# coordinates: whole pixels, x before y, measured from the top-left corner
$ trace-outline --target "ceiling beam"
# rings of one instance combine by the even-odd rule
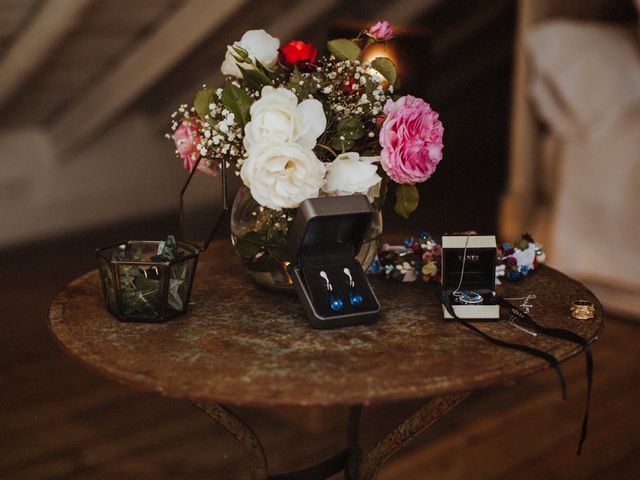
[[[280,15],[276,16],[276,20],[269,24],[266,30],[271,34],[281,39],[283,43],[288,41],[290,37],[301,32],[307,26],[321,19],[341,1],[339,0],[325,0],[321,1],[315,0],[297,1],[289,8]]]
[[[23,32],[9,48],[4,57],[0,62],[0,109],[8,102],[16,91],[40,65],[45,58],[61,41],[72,28],[76,26],[87,6],[91,4],[91,0],[48,0],[39,8]]]
[[[299,0],[292,3],[291,7],[277,14],[263,24],[256,25],[254,20],[249,22],[253,27],[245,24],[244,28],[263,28],[270,34],[280,39],[282,44],[296,38],[305,39],[305,30],[328,18],[334,8],[340,4],[342,0]],[[180,85],[180,90],[171,92],[172,97],[180,99],[186,102],[195,95],[196,90],[202,85],[203,79],[192,78]],[[153,128],[159,131],[166,131],[169,115],[175,110],[175,106],[159,107],[153,111]],[[213,86],[222,85],[225,78],[218,65],[213,64],[211,72],[207,74],[206,83]],[[225,33],[224,38],[219,41],[231,43],[239,38],[230,37]],[[221,59],[224,55],[223,48],[218,54]]]
[[[288,42],[295,35],[300,33],[305,27],[321,18],[337,5],[341,0],[306,0],[302,1],[298,1],[275,19],[263,27],[269,34],[280,39],[282,44]],[[216,68],[214,74],[208,77],[207,83],[211,85],[223,84],[225,78],[218,67]]]
[[[423,14],[428,10],[433,8],[443,1],[441,0],[397,0],[393,2],[389,2],[389,5],[382,11],[378,13],[379,18],[382,18],[398,26],[402,26],[415,22],[416,18]]]
[[[288,9],[275,18],[277,19],[262,27],[269,33],[285,42],[301,32],[304,28],[324,17],[342,1],[340,0],[299,0]],[[375,18],[382,18],[401,26],[411,23],[418,16],[433,8],[444,0],[397,0],[384,8],[381,12],[375,12]],[[224,80],[224,76],[217,68],[213,74],[207,77],[207,83],[211,85],[221,84]],[[184,92],[193,93],[194,86],[189,84]],[[201,84],[201,81],[196,84]]]
[[[61,116],[51,129],[52,139],[59,153],[66,153],[81,145],[88,139],[111,121],[200,43],[213,31],[245,4],[248,0],[187,0],[162,25],[137,47],[103,80],[91,88],[88,94]]]

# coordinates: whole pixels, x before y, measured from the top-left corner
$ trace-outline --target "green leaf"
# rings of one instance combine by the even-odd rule
[[[304,80],[303,79],[302,74],[298,68],[296,67],[295,66],[289,78],[289,80],[287,84],[287,88],[292,89],[290,88],[300,87],[299,82]]]
[[[293,260],[290,255],[286,246],[273,246],[269,248],[269,254],[276,260],[280,262],[290,262]]]
[[[180,287],[185,283],[181,280],[175,279],[169,279],[169,290],[167,300],[168,305],[178,311],[182,310],[184,305],[182,297],[180,295]]]
[[[193,103],[196,112],[202,119],[211,112],[209,106],[214,100],[214,92],[213,88],[209,87],[205,87],[197,92],[196,96]]]
[[[250,62],[249,55],[248,51],[245,49],[235,44],[232,48],[233,51],[232,54],[234,58],[237,62],[242,63]]]
[[[255,231],[249,232],[241,237],[237,237],[236,249],[241,257],[249,259],[254,257],[262,248],[265,242],[265,235],[258,232]]]
[[[223,105],[234,114],[235,119],[239,126],[243,128],[250,119],[250,114],[249,112],[252,101],[248,94],[243,90],[230,82],[227,82],[223,90],[222,97]]]
[[[340,60],[349,60],[353,61],[357,60],[360,55],[361,51],[360,47],[356,43],[351,40],[347,39],[335,39],[327,42],[327,46],[330,53]]]
[[[373,204],[375,208],[380,209],[384,206],[388,190],[388,180],[385,176],[381,182],[379,195],[375,198]]]
[[[333,150],[339,153],[343,153],[352,149],[355,144],[356,143],[352,140],[347,139],[343,140],[340,139],[338,135],[330,140],[329,145]]]
[[[294,90],[299,100],[304,100],[310,97],[308,95],[313,95],[318,91],[317,83],[307,76],[308,77],[303,76],[299,69],[295,67],[286,86],[289,90]]]
[[[361,122],[358,118],[354,117],[349,117],[340,121],[337,126],[338,134],[345,137],[346,140],[357,140],[365,134],[365,130]]]
[[[365,79],[365,83],[360,83],[360,88],[368,95],[372,94],[379,86],[379,81],[373,81],[374,75],[368,72],[364,77]],[[377,79],[378,75],[375,75],[376,80]]]
[[[373,68],[385,77],[389,84],[396,88],[399,80],[396,68],[392,61],[385,57],[376,57],[371,63],[372,68]]]
[[[272,81],[265,73],[258,69],[245,69],[238,65],[238,67],[241,72],[248,87],[256,91],[260,91],[264,85],[272,85]]]
[[[160,284],[158,280],[150,279],[145,277],[142,275],[137,277],[135,283],[135,287],[139,290],[144,292],[148,294],[151,292],[159,292]]]
[[[249,264],[248,267],[251,270],[255,271],[268,272],[275,268],[277,268],[281,263],[269,254],[265,252],[265,253]]]
[[[419,193],[415,185],[399,184],[396,189],[396,202],[394,208],[395,212],[406,219],[408,219],[411,213],[417,208],[419,200]]]
[[[156,289],[142,291],[136,290],[126,290],[122,292],[122,299],[125,310],[125,316],[134,313],[157,314],[159,305],[159,291]]]

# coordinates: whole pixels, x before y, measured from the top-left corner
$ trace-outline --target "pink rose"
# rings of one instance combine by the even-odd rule
[[[389,22],[385,20],[380,20],[368,29],[367,33],[376,40],[380,42],[384,42],[392,38],[393,34],[393,30]]]
[[[402,97],[396,101],[388,100],[385,105],[384,110],[387,116],[382,125],[379,138],[382,149],[381,156],[381,165],[393,181],[402,184],[414,184],[426,181],[434,172],[442,157],[443,139],[443,125],[438,119],[438,113],[432,110],[429,104],[421,99],[408,95]]]
[[[195,118],[190,118],[182,121],[175,131],[173,137],[176,148],[183,161],[183,166],[186,171],[191,172],[195,164],[201,156],[198,146],[201,140],[201,133],[198,125],[199,121]],[[213,169],[205,165],[202,161],[198,166],[197,170],[211,176],[216,176],[217,172]]]

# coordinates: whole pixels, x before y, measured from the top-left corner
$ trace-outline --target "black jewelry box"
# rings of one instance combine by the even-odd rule
[[[457,316],[464,319],[494,320],[499,318],[499,306],[494,303],[493,299],[495,295],[496,241],[495,236],[463,235],[465,236],[442,236],[442,281],[443,293],[448,300]],[[449,320],[454,319],[443,306],[444,319]],[[470,304],[464,302],[481,298],[482,302],[478,304]],[[466,297],[459,294],[466,292]]]
[[[379,316],[380,306],[363,269],[356,257],[375,213],[365,195],[352,195],[308,199],[301,203],[289,231],[288,246],[291,256],[295,259],[288,268],[299,298],[306,312],[309,322],[313,328],[322,329],[372,323]],[[355,306],[350,300],[351,295],[356,297]],[[338,298],[342,305],[338,310],[331,308],[339,305]],[[349,275],[354,283],[351,287]]]

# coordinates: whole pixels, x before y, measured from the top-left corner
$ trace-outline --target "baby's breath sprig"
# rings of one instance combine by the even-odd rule
[[[373,71],[369,62],[356,60],[339,60],[333,56],[319,60],[314,71],[301,74],[301,88],[308,90],[313,89],[316,97],[324,104],[328,127],[318,141],[317,156],[325,161],[332,161],[337,153],[352,151],[374,155],[379,154],[379,147],[377,141],[377,132],[376,117],[383,113],[384,105],[391,96],[393,90],[384,86],[380,79]]]

